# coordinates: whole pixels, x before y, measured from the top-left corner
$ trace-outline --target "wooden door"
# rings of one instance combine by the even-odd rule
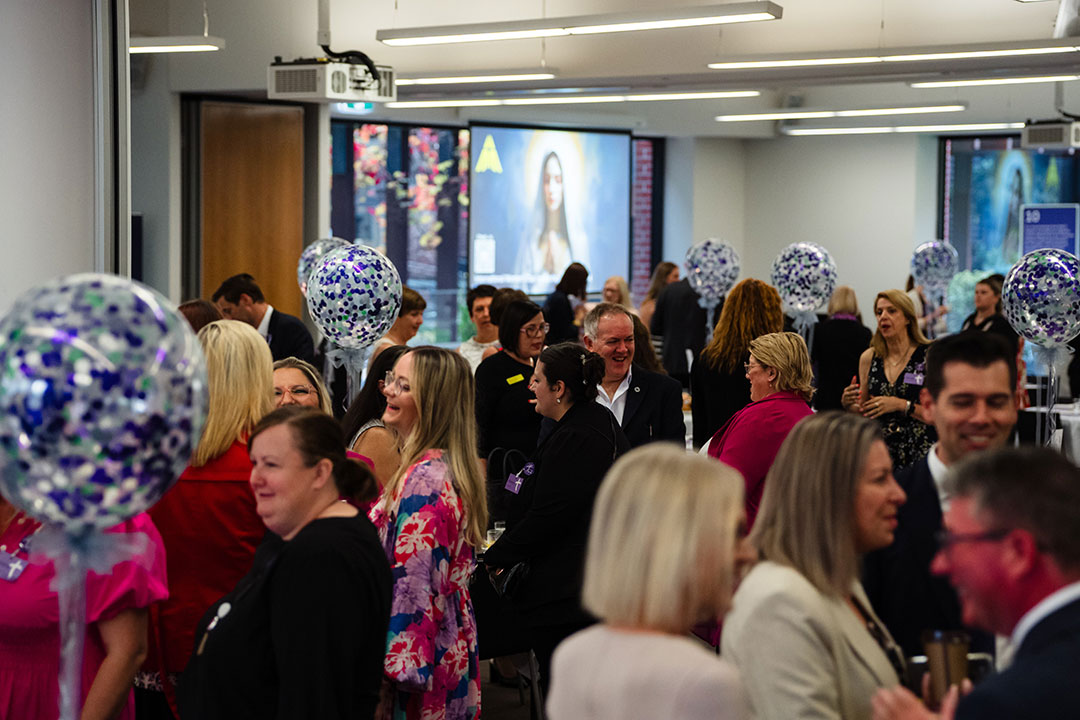
[[[200,110],[202,211],[201,296],[208,299],[224,279],[243,271],[252,274],[270,304],[286,313],[300,316],[303,299],[296,283],[296,265],[303,246],[304,117],[301,107],[231,102],[204,101]]]

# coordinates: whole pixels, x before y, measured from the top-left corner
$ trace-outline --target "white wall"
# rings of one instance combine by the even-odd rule
[[[92,4],[83,0],[4,0],[0,21],[0,76],[6,94],[0,108],[0,214],[4,262],[0,264],[0,313],[6,312],[15,298],[25,290],[55,276],[94,269],[94,186],[93,23]]]
[[[896,136],[793,138],[746,142],[744,276],[768,280],[773,259],[786,245],[800,241],[816,242],[829,250],[838,266],[839,283],[854,287],[865,321],[871,324],[871,304],[878,291],[904,285],[913,248],[933,238],[936,228],[936,137]]]

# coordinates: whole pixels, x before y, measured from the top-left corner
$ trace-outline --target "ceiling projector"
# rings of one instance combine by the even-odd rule
[[[369,62],[324,58],[309,58],[284,62],[277,56],[268,69],[268,99],[320,103],[341,102],[345,103],[356,102],[381,103],[396,101],[395,75],[392,68],[385,66],[377,66]]]
[[[1028,122],[1022,130],[1021,137],[1021,148],[1028,149],[1061,149],[1080,148],[1080,122],[1068,120],[1055,120],[1049,121]]]

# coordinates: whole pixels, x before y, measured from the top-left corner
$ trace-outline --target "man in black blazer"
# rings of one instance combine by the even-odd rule
[[[964,623],[1009,637],[1015,655],[1007,669],[982,681],[970,694],[958,701],[955,720],[1066,720],[1080,717],[1080,696],[1073,689],[1080,672],[1080,535],[1077,531],[1077,519],[1080,515],[1080,470],[1056,451],[1043,447],[1024,446],[976,454],[960,462],[945,485],[953,500],[945,514],[941,548],[933,562],[933,572],[947,577],[960,593]],[[889,713],[875,713],[875,718],[932,718],[909,691],[898,688],[876,693],[874,706]]]
[[[908,497],[899,510],[894,542],[888,547],[866,555],[862,582],[873,607],[907,656],[923,654],[921,635],[927,629],[951,630],[964,628],[957,595],[944,578],[932,575],[930,565],[938,549],[935,534],[941,529],[943,511],[950,501],[943,485],[949,467],[969,454],[1006,445],[1017,419],[1015,355],[1001,338],[987,333],[963,333],[938,340],[927,350],[925,383],[920,398],[923,414],[936,429],[939,438],[926,457],[898,473],[896,478]],[[974,631],[972,650],[994,653],[994,637]]]
[[[265,299],[263,293],[250,274],[244,273],[227,278],[213,294],[212,298],[225,318],[246,322],[256,328],[269,344],[274,361],[289,357],[296,357],[311,363],[314,357],[314,348],[312,338],[307,328],[300,319],[274,309]]]
[[[609,408],[618,420],[632,448],[654,441],[673,441],[685,446],[685,427],[682,411],[682,388],[676,380],[632,364],[635,350],[632,318],[625,307],[612,303],[600,303],[589,312],[584,321],[584,342],[587,349],[601,355],[605,362],[605,376],[598,389],[597,402]]]
[[[650,333],[662,339],[661,361],[669,376],[677,380],[683,388],[689,389],[690,364],[687,359],[687,350],[691,352],[691,358],[697,360],[706,343],[707,317],[705,309],[700,306],[698,294],[691,288],[688,279],[684,278],[668,285],[659,294],[651,322]],[[719,317],[719,306],[714,317]]]

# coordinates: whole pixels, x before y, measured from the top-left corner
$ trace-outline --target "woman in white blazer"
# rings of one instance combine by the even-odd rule
[[[731,588],[741,564],[754,560],[745,536],[742,480],[734,470],[710,459],[695,456],[672,444],[654,443],[625,454],[608,472],[599,491],[591,522],[584,576],[583,603],[601,622],[568,638],[555,650],[547,715],[552,720],[746,720],[749,716],[745,693],[735,668],[687,634],[694,622],[718,620],[730,604]]]
[[[898,509],[906,497],[893,476],[889,455],[877,422],[834,410],[801,420],[785,440],[767,477],[762,507],[750,537],[762,558],[738,588],[723,629],[722,656],[738,666],[758,720],[868,720],[871,714],[870,699],[877,688],[897,686],[903,669],[903,655],[872,610],[858,579],[859,556],[892,543]]]

